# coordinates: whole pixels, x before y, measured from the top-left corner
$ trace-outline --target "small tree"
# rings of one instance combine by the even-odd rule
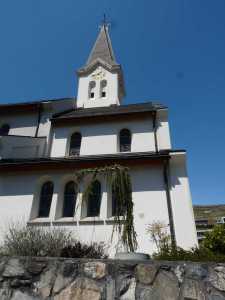
[[[168,235],[167,227],[168,227],[164,222],[158,221],[154,221],[153,223],[149,224],[147,228],[147,232],[150,236],[151,241],[153,241],[156,246],[158,252],[162,253],[163,252],[169,251],[169,250],[171,246],[171,239],[169,233]]]
[[[225,224],[219,224],[221,225],[216,225],[211,232],[206,233],[204,240],[202,242],[202,246],[208,249],[214,253],[217,254],[225,254]]]

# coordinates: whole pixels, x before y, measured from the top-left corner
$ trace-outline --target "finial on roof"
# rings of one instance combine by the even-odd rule
[[[105,12],[103,15],[103,18],[100,28],[103,26],[108,27],[110,26],[110,22],[107,21],[107,18]]]
[[[97,39],[87,61],[86,66],[90,65],[91,64],[98,59],[100,59],[105,62],[112,66],[117,65],[113,51],[111,42],[108,30],[109,24],[107,21],[105,13],[103,19],[101,26],[100,27],[100,31],[98,35]]]

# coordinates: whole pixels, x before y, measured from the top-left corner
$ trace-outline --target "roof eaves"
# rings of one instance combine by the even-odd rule
[[[121,65],[119,64],[111,64],[108,62],[107,62],[100,58],[97,58],[89,64],[77,70],[77,74],[80,75],[85,75],[90,72],[94,70],[98,65],[102,66],[106,68],[106,70],[111,71],[121,71]]]
[[[64,162],[93,161],[104,160],[121,159],[150,158],[169,157],[169,155],[171,151],[167,150],[162,150],[164,151],[156,152],[136,152],[109,154],[91,155],[87,155],[72,157],[56,157],[52,158],[52,157],[45,158],[23,159],[1,159],[0,161],[0,165],[9,164],[18,164],[25,163],[29,164],[34,163],[38,163],[59,162]]]
[[[58,119],[63,119],[89,117],[96,117],[105,115],[106,116],[114,115],[119,115],[137,113],[149,112],[158,110],[163,109],[167,109],[167,107],[159,104],[156,105],[151,102],[147,102],[145,103],[141,103],[125,105],[117,106],[104,107],[96,108],[79,108],[71,110],[65,113],[63,113],[63,112],[58,115],[54,115],[52,119],[50,120],[54,121]]]
[[[35,106],[40,104],[43,103],[53,102],[57,101],[70,100],[76,100],[76,98],[70,97],[66,97],[64,98],[48,99],[37,100],[25,102],[20,102],[10,103],[0,104],[0,109],[2,108],[9,107],[20,106],[33,105]]]

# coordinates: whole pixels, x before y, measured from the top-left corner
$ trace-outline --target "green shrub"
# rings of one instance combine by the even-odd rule
[[[188,251],[178,247],[174,248],[171,243],[170,235],[168,234],[167,227],[165,224],[159,221],[157,221],[147,226],[147,232],[150,236],[151,241],[153,241],[156,247],[157,252],[152,255],[153,258],[159,260],[169,260],[192,261],[206,261],[221,262],[225,262],[225,224],[221,225],[215,226],[211,232],[207,233],[204,239],[199,247],[195,247]]]
[[[71,243],[73,239],[72,238],[71,233],[61,229],[31,226],[27,226],[19,224],[11,224],[7,232],[4,237],[2,248],[2,253],[6,255],[13,256],[50,256],[55,257],[60,255],[62,249]]]
[[[202,245],[203,247],[208,249],[214,253],[220,255],[225,255],[225,224],[219,224],[221,225],[216,225],[211,232],[206,233],[204,240],[202,241]]]
[[[0,255],[13,256],[24,256],[55,257],[59,257],[61,256],[66,257],[83,258],[81,257],[96,258],[102,258],[106,257],[104,252],[105,248],[102,244],[97,244],[97,243],[90,245],[83,244],[72,237],[72,233],[60,228],[39,227],[35,226],[29,226],[18,224],[11,224],[8,230],[4,237],[3,243],[0,247]]]
[[[60,255],[61,257],[74,258],[87,258],[104,259],[108,257],[105,253],[105,248],[104,244],[93,243],[89,245],[88,244],[84,244],[78,241],[71,245],[70,245],[61,250],[62,251]]]
[[[181,248],[174,249],[173,250],[171,246],[167,251],[162,251],[153,254],[153,258],[157,260],[163,260],[188,261],[192,261],[199,262],[203,261],[205,262],[209,261],[218,262],[225,262],[225,255],[220,254],[216,254],[211,251],[208,249],[201,246],[198,248],[193,248],[190,250],[185,250]]]

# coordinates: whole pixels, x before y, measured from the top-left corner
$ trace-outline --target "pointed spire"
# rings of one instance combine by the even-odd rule
[[[100,59],[109,64],[112,66],[117,65],[113,51],[113,50],[108,30],[108,24],[104,21],[102,25],[101,26],[99,34],[92,50],[87,61],[86,66],[90,65],[91,64],[98,59]]]

